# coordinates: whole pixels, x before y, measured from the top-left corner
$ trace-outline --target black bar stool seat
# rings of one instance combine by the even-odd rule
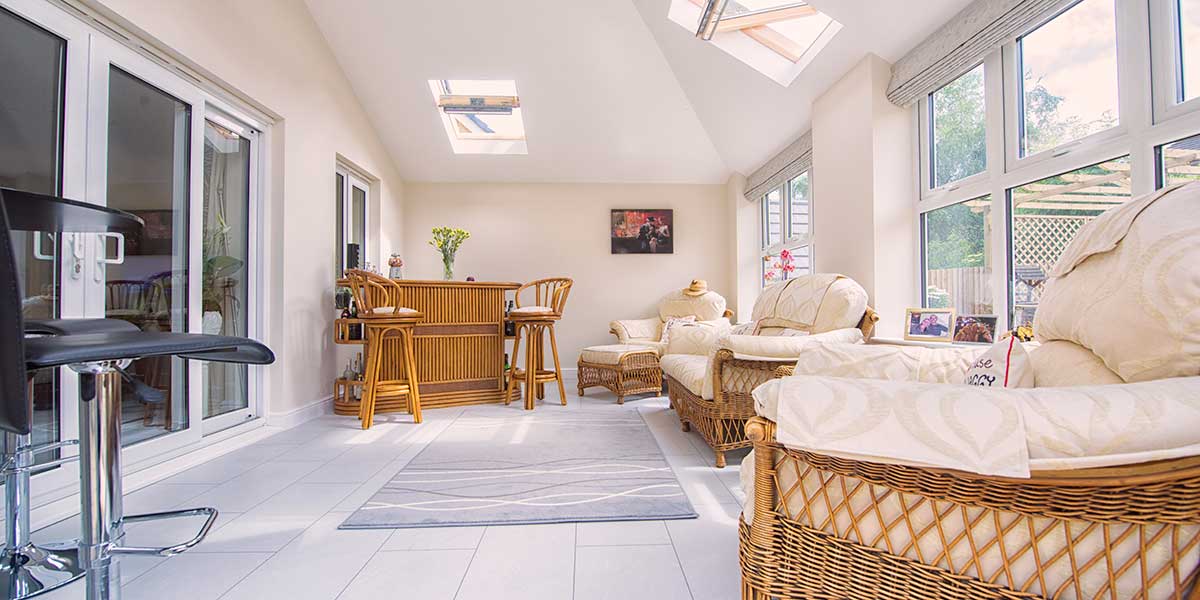
[[[30,370],[94,362],[132,360],[161,356],[171,356],[217,362],[263,365],[272,363],[275,358],[271,350],[261,343],[245,338],[214,335],[162,332],[124,331],[27,338],[25,342],[25,367]]]

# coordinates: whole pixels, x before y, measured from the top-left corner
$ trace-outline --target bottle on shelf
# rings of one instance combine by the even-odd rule
[[[363,339],[363,327],[361,323],[356,323],[349,326],[348,331],[349,339],[354,340],[359,340]],[[349,318],[356,319],[358,318],[358,309],[352,298],[349,305]]]
[[[509,318],[514,307],[514,302],[509,300],[505,311],[504,334],[510,337],[515,336],[515,324],[509,320]]]

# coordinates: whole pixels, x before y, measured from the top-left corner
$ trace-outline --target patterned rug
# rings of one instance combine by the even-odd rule
[[[344,529],[399,528],[696,518],[696,513],[639,412],[614,406],[607,410],[542,406],[530,413],[515,406],[471,406],[340,527]]]

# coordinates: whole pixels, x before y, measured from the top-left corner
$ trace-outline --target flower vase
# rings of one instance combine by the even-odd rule
[[[450,281],[454,279],[454,274],[453,270],[454,264],[454,256],[451,254],[443,254],[443,279],[446,281]]]

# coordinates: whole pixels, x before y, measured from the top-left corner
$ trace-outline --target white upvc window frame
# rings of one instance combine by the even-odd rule
[[[951,84],[980,65],[984,64],[985,116],[985,143],[988,147],[985,167],[981,172],[934,187],[933,145],[935,141],[933,112],[934,108],[933,95],[945,87],[940,87],[918,101],[918,120],[921,163],[918,175],[921,200],[932,199],[983,183],[990,177],[989,172],[996,164],[991,152],[990,143],[996,135],[991,135],[993,118],[1003,118],[999,113],[1001,108],[991,101],[993,82],[998,83],[996,75],[989,76],[989,72],[995,73],[998,68],[998,54],[994,53],[986,59],[968,68],[946,85]],[[997,65],[988,65],[995,61]]]
[[[347,269],[347,243],[352,229],[351,220],[353,212],[353,191],[356,187],[364,192],[362,244],[360,249],[359,262],[358,268],[362,269],[367,265],[371,238],[370,214],[371,198],[371,188],[370,179],[339,160],[335,169],[335,180],[339,174],[342,178],[341,193],[342,191],[341,205],[336,209],[340,211],[340,218],[334,221],[342,223],[342,231],[338,238],[339,242],[338,255],[340,259],[338,272],[339,276]]]
[[[811,167],[784,181],[759,198],[760,232],[759,282],[761,287],[768,285],[765,275],[767,258],[778,255],[784,250],[793,250],[803,247],[808,247],[809,270],[815,263],[812,228],[814,223],[815,200],[813,192],[814,175]],[[809,225],[807,231],[797,234],[791,233],[791,182],[807,173],[809,181],[809,190],[808,205]],[[767,204],[767,195],[780,190],[780,241],[769,245],[769,220]]]
[[[1154,119],[1156,123],[1165,122],[1200,109],[1200,95],[1189,100],[1181,100],[1183,89],[1183,66],[1180,61],[1182,48],[1179,7],[1179,0],[1152,0],[1149,4],[1150,33],[1151,49],[1153,61],[1158,68],[1153,71]]]
[[[1131,167],[1131,193],[1134,197],[1153,191],[1161,182],[1157,154],[1160,147],[1200,133],[1200,98],[1178,105],[1163,119],[1161,107],[1156,104],[1151,92],[1151,74],[1174,68],[1174,63],[1162,65],[1162,52],[1152,52],[1148,37],[1161,28],[1152,26],[1152,2],[1116,0],[1118,41],[1119,125],[1054,149],[1018,159],[1020,73],[1016,65],[1016,39],[985,57],[985,99],[987,142],[987,167],[985,172],[938,188],[930,188],[931,130],[928,96],[917,103],[912,111],[918,134],[915,138],[918,204],[918,232],[927,212],[990,194],[991,205],[989,215],[992,238],[988,248],[994,314],[1000,316],[1001,327],[1012,326],[1012,270],[1010,190],[1029,183],[1129,154]],[[920,296],[916,300],[925,304],[925,248],[923,231],[918,237],[917,281]]]

